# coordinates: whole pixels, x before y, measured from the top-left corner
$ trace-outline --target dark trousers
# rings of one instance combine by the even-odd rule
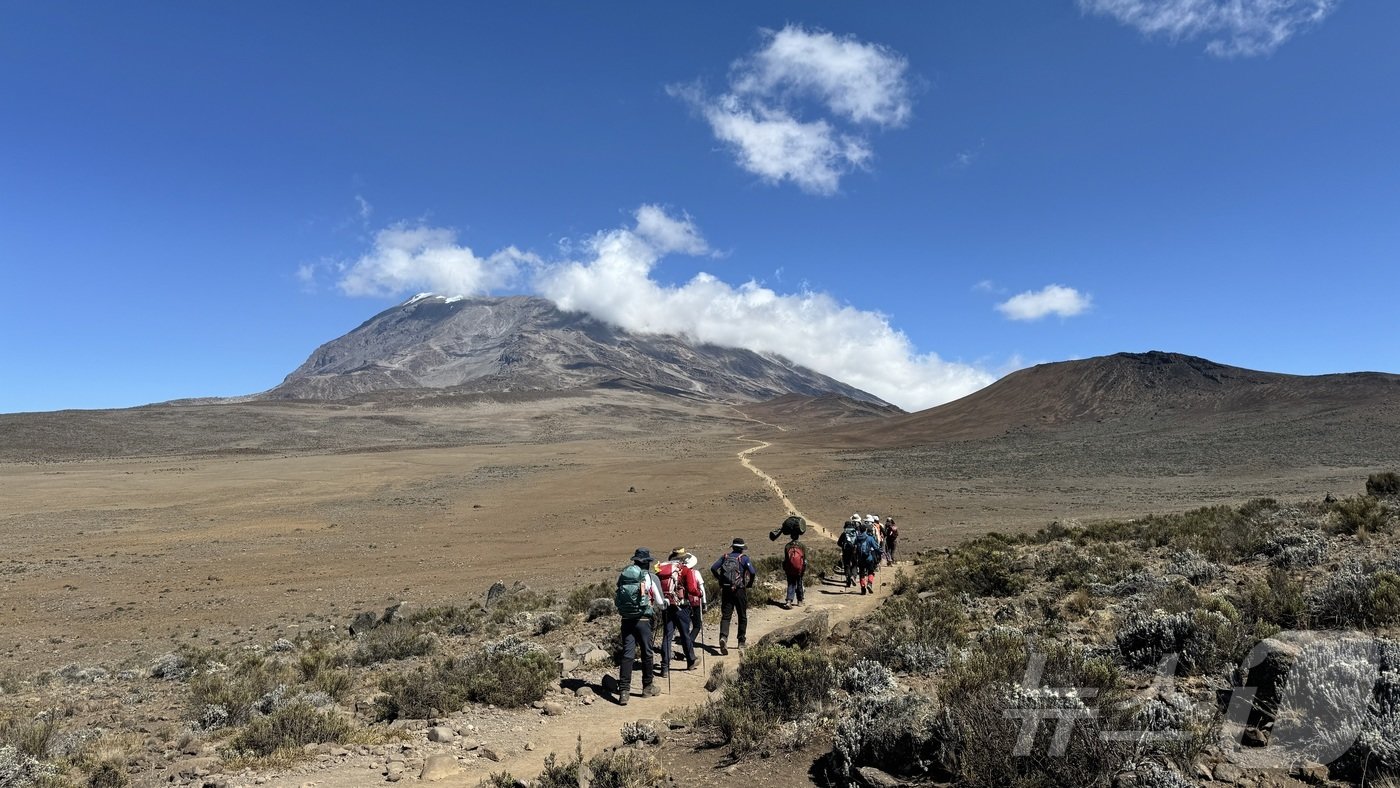
[[[663,675],[669,672],[675,635],[679,633],[681,637],[682,650],[688,664],[695,662],[696,658],[691,630],[689,607],[672,605],[665,610],[665,621],[663,633],[662,654],[662,671]]]
[[[855,584],[858,573],[858,562],[854,554],[849,555],[843,554],[843,572],[845,579],[845,586],[850,587]]]
[[[622,661],[619,670],[619,685],[623,691],[630,689],[633,666],[638,651],[640,649],[643,673],[642,683],[644,687],[651,685],[654,675],[654,664],[652,644],[652,623],[650,618],[621,619],[621,635],[623,643]]]
[[[699,642],[703,644],[703,608],[699,606],[689,608],[690,620],[690,637],[692,644]]]
[[[721,613],[720,636],[721,642],[727,641],[731,618],[737,612],[738,621],[737,626],[737,642],[741,645],[746,644],[747,618],[747,598],[746,589],[735,589],[721,587]]]

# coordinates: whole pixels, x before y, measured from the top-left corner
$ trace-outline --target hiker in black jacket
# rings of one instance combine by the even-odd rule
[[[747,589],[753,585],[756,579],[756,571],[748,556],[744,554],[746,543],[742,538],[735,538],[731,544],[731,550],[711,565],[710,571],[720,583],[722,614],[720,629],[720,654],[728,655],[727,640],[731,619],[736,610],[738,615],[737,642],[740,649],[746,647],[747,613]]]

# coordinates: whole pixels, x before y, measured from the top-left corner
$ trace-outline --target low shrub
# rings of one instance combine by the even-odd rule
[[[574,614],[584,614],[588,612],[593,601],[597,599],[611,598],[615,591],[615,583],[606,581],[599,581],[587,586],[577,587],[570,591],[564,602],[564,611]]]
[[[1333,506],[1330,523],[1330,529],[1333,533],[1351,535],[1385,532],[1390,531],[1390,511],[1375,497],[1368,495],[1349,498],[1336,502]]]
[[[1239,647],[1240,636],[1235,622],[1219,611],[1199,609],[1172,613],[1159,609],[1150,612],[1135,611],[1128,614],[1119,625],[1115,638],[1116,647],[1130,666],[1144,668],[1157,666],[1168,657],[1176,657],[1176,673],[1183,675],[1200,675],[1216,671],[1232,660]]]
[[[60,713],[56,709],[39,715],[35,719],[27,720],[16,717],[9,717],[0,722],[0,745],[14,749],[18,754],[42,761],[51,757],[56,738],[59,732],[58,720]]]
[[[406,623],[414,627],[443,634],[461,636],[473,634],[481,630],[485,615],[480,608],[452,606],[436,606],[414,611],[408,616]]]
[[[381,625],[358,635],[353,658],[357,664],[368,665],[426,655],[434,650],[434,641],[431,635],[411,623],[404,622]]]
[[[1369,475],[1366,482],[1366,495],[1378,498],[1400,496],[1400,475],[1395,472],[1383,472]]]
[[[896,774],[943,779],[952,777],[956,769],[956,741],[949,715],[931,699],[917,694],[907,694],[867,698],[848,705],[836,722],[831,753],[824,759],[829,778],[836,784],[849,784],[859,766],[872,765]]]
[[[1313,567],[1323,562],[1328,554],[1328,539],[1318,531],[1296,530],[1277,534],[1262,546],[1261,553],[1269,558],[1269,562],[1272,566],[1282,569],[1299,569]]]
[[[647,753],[635,750],[617,750],[602,753],[589,760],[588,768],[592,776],[590,784],[591,788],[653,788],[665,784],[666,774],[654,757]]]
[[[1347,566],[1329,575],[1325,582],[1309,596],[1308,607],[1311,618],[1318,625],[1328,627],[1355,627],[1366,628],[1392,625],[1400,622],[1400,574],[1390,568],[1369,565],[1364,567]]]
[[[732,700],[735,704],[782,720],[793,719],[805,713],[822,707],[837,684],[837,676],[830,658],[822,652],[781,646],[759,646],[749,650],[740,664],[736,678],[726,690],[726,696],[733,694]]]
[[[917,673],[928,673],[942,666],[948,649],[963,644],[968,622],[962,606],[941,595],[929,596],[908,593],[887,599],[859,632],[856,651],[864,658],[877,661],[894,669]]]
[[[327,743],[343,743],[349,740],[354,730],[350,722],[333,712],[323,712],[304,702],[298,701],[284,706],[267,715],[255,718],[231,739],[228,746],[232,751],[266,757],[282,750],[299,749],[308,744]]]
[[[920,584],[923,589],[940,590],[951,596],[964,593],[980,597],[1005,597],[1020,594],[1028,585],[1028,580],[1018,563],[1014,544],[1009,538],[994,534],[960,545],[943,561],[930,564]]]
[[[287,664],[250,653],[233,667],[220,669],[215,663],[208,663],[202,671],[191,680],[189,697],[191,718],[206,729],[243,725],[258,711],[258,704],[275,693],[285,693],[288,687],[296,683],[297,675]]]
[[[103,760],[89,773],[86,785],[90,788],[125,788],[131,783],[123,765],[112,760]]]
[[[1264,579],[1252,581],[1244,587],[1235,602],[1244,622],[1260,621],[1282,629],[1302,629],[1308,626],[1308,603],[1304,587],[1290,572],[1277,568],[1272,568]]]
[[[380,681],[383,694],[375,700],[378,719],[423,718],[441,715],[460,708],[467,702],[486,703],[504,707],[520,707],[542,699],[558,676],[558,665],[545,651],[529,641],[509,638],[487,645],[479,651],[458,659],[443,660],[428,668],[420,668],[406,674],[390,674]]]

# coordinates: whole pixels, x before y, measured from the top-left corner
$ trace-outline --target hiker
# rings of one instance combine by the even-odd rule
[[[874,537],[870,532],[870,525],[863,522],[858,527],[858,532],[855,542],[855,547],[859,576],[859,582],[862,596],[874,592],[873,577],[878,567],[881,552],[879,546]]]
[[[798,535],[793,535],[784,549],[784,558],[783,567],[787,582],[787,586],[784,607],[789,609],[795,605],[800,607],[804,600],[804,577],[806,569],[805,547],[799,540]]]
[[[665,601],[650,569],[652,558],[648,548],[640,547],[635,550],[630,563],[618,577],[615,601],[621,620],[622,660],[619,668],[618,701],[619,705],[627,705],[630,696],[631,680],[636,652],[641,651],[643,698],[658,695],[660,690],[654,684],[654,667],[652,645],[652,616],[655,611],[665,611]]]
[[[807,524],[805,518],[796,514],[791,514],[781,523],[780,527],[769,532],[770,541],[776,541],[780,536],[787,535],[794,539],[800,538],[805,532],[807,528]]]
[[[886,566],[893,566],[895,559],[895,553],[899,532],[894,518],[890,517],[886,519],[885,528],[885,535],[884,554]]]
[[[877,545],[883,550],[883,526],[879,516],[873,514],[867,516],[867,523],[869,532],[875,540]]]
[[[756,571],[748,556],[744,554],[746,543],[742,538],[735,538],[731,544],[731,550],[711,565],[710,570],[719,582],[721,590],[721,616],[719,650],[721,655],[728,655],[727,640],[731,619],[737,611],[737,644],[742,650],[746,645],[747,617],[747,590],[756,581]]]
[[[662,594],[666,601],[662,646],[661,676],[666,678],[669,674],[675,636],[679,633],[687,670],[692,669],[697,661],[695,653],[691,625],[692,609],[698,616],[702,598],[701,582],[698,573],[687,567],[685,561],[690,555],[684,547],[677,547],[671,553],[666,561],[657,568]]]
[[[698,558],[694,553],[686,553],[683,562],[685,567],[694,573],[698,582],[699,592],[698,603],[692,599],[689,612],[690,616],[690,636],[692,643],[699,642],[703,645],[703,615],[708,607],[708,594],[705,582],[696,569]]]
[[[842,533],[836,542],[841,550],[843,571],[845,578],[845,587],[849,588],[855,585],[858,567],[856,541],[859,534],[859,527],[862,523],[858,513],[844,524]]]

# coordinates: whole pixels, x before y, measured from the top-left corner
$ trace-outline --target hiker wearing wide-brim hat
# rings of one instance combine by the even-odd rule
[[[671,552],[668,559],[657,568],[662,594],[666,600],[662,645],[661,676],[669,677],[675,635],[679,632],[687,670],[692,669],[697,661],[691,631],[691,615],[697,615],[702,602],[702,585],[698,573],[686,566],[685,558],[691,554],[684,548],[680,546]]]
[[[756,569],[746,554],[746,541],[736,537],[731,543],[730,551],[721,556],[710,568],[711,573],[718,579],[721,589],[721,599],[720,654],[728,654],[727,641],[731,619],[737,611],[738,618],[737,633],[738,647],[743,648],[746,644],[747,616],[747,590],[756,581]]]
[[[652,614],[665,609],[665,601],[660,592],[659,584],[650,570],[653,559],[648,548],[640,547],[635,550],[630,563],[618,576],[615,601],[621,620],[622,660],[619,668],[618,703],[625,706],[629,701],[634,660],[640,650],[643,675],[643,697],[658,695],[659,691],[654,684],[654,663],[652,645]]]

